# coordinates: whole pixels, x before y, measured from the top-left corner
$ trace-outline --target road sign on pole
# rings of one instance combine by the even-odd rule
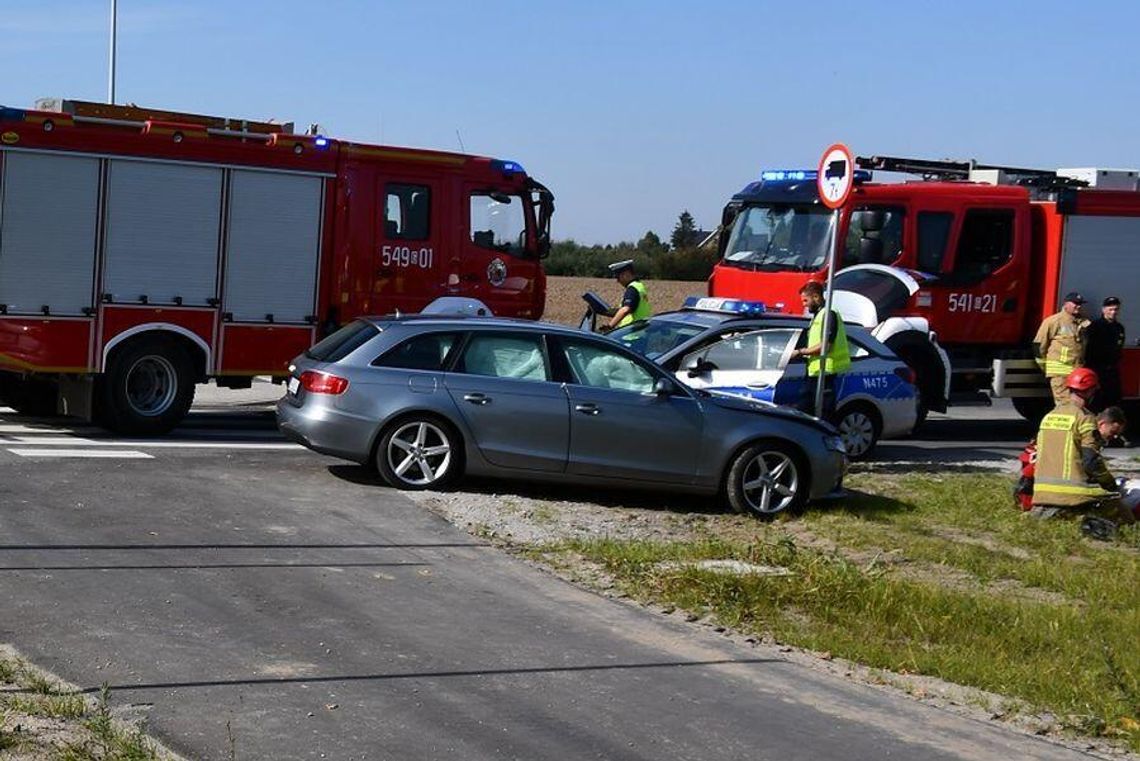
[[[817,176],[817,188],[821,202],[829,208],[836,209],[842,206],[847,200],[852,188],[854,179],[854,162],[851,152],[844,144],[839,143],[831,146],[824,152],[819,165]]]
[[[840,243],[840,209],[847,201],[854,183],[854,161],[851,151],[843,143],[836,143],[825,150],[820,161],[817,176],[817,190],[821,202],[833,211],[830,247],[825,295],[818,379],[816,389],[814,409],[817,417],[823,417],[827,362],[830,345],[830,335],[832,315],[833,280],[837,262]]]

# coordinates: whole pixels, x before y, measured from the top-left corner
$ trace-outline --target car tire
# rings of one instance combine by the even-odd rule
[[[443,419],[428,415],[412,415],[400,419],[389,425],[381,436],[374,457],[377,469],[385,481],[394,488],[411,491],[428,490],[445,490],[455,483],[463,472],[463,447],[461,438],[455,428]]]
[[[194,373],[192,360],[181,347],[169,340],[159,337],[135,339],[112,352],[108,367],[95,386],[96,417],[99,423],[116,432],[130,435],[153,436],[168,432],[181,422],[189,410],[195,395]]]
[[[805,460],[799,452],[787,444],[778,441],[768,440],[756,442],[746,447],[735,456],[727,471],[724,489],[728,504],[734,512],[767,518],[786,512],[797,513],[803,509],[809,493],[809,473]]]
[[[882,422],[878,411],[868,404],[858,403],[844,406],[835,415],[835,425],[844,443],[849,460],[859,460],[865,458],[875,449],[882,432]]]

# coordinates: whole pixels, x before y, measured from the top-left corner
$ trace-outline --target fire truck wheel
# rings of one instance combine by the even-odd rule
[[[97,388],[98,417],[101,423],[116,432],[132,435],[159,435],[172,429],[184,418],[193,400],[195,390],[191,360],[177,344],[163,338],[149,337],[126,343],[112,352],[109,365]]]
[[[1047,397],[1013,397],[1011,400],[1014,408],[1024,419],[1035,425],[1039,425],[1044,416],[1049,413],[1053,406],[1052,399]]]
[[[3,402],[22,415],[41,417],[53,416],[57,414],[58,385],[54,382],[40,379],[14,378],[4,382],[0,396]]]

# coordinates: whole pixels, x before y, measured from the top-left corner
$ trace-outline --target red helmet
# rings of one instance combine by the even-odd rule
[[[1099,379],[1097,373],[1090,369],[1081,367],[1074,370],[1067,376],[1066,383],[1066,387],[1071,390],[1082,392],[1086,392],[1094,390],[1099,386]]]

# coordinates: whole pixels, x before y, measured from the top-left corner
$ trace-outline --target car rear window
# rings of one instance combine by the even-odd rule
[[[321,341],[305,352],[306,356],[317,361],[328,362],[335,362],[347,356],[379,333],[379,329],[370,323],[362,320],[357,320],[343,327]]]

